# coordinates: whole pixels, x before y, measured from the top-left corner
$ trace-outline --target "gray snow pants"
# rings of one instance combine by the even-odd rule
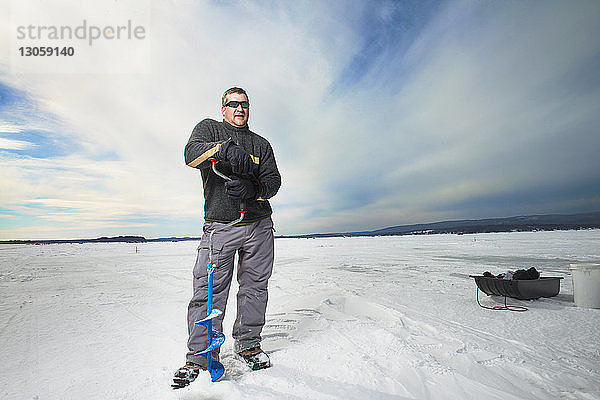
[[[273,220],[269,217],[246,225],[236,225],[215,233],[213,237],[213,307],[223,311],[223,315],[213,320],[213,327],[222,332],[222,323],[234,269],[234,254],[238,253],[237,279],[239,284],[237,296],[237,314],[232,335],[235,340],[235,353],[258,346],[261,340],[261,332],[265,322],[265,315],[268,297],[267,284],[272,272],[274,252]],[[206,365],[206,357],[194,356],[196,352],[204,350],[207,346],[205,326],[198,326],[193,323],[207,316],[208,287],[207,276],[207,266],[209,258],[209,233],[222,224],[217,222],[206,222],[203,227],[204,233],[201,240],[193,273],[194,279],[193,289],[194,293],[188,307],[188,347],[187,360],[202,365]],[[213,352],[213,357],[218,358],[219,348]]]

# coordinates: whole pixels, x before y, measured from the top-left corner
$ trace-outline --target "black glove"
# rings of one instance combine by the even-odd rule
[[[225,181],[225,188],[226,194],[232,198],[237,199],[251,199],[256,198],[258,188],[256,184],[250,180],[244,179],[239,180]]]
[[[218,155],[219,159],[229,162],[230,165],[234,174],[243,175],[250,175],[252,172],[252,168],[254,163],[251,157],[248,153],[238,146],[230,139],[221,145]]]

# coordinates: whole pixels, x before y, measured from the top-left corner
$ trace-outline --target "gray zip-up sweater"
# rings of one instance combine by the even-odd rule
[[[257,199],[246,199],[246,212],[243,222],[254,222],[272,215],[271,206],[267,200],[275,195],[281,186],[281,177],[278,170],[272,148],[268,141],[259,135],[249,130],[248,127],[238,128],[224,121],[220,122],[210,119],[205,119],[196,125],[185,148],[185,161],[188,166],[200,169],[203,183],[205,202],[204,208],[206,221],[227,222],[233,221],[239,217],[239,200],[232,199],[225,192],[224,180],[212,172],[210,157],[216,157],[222,143],[231,138],[238,145],[250,154],[256,166],[251,177],[242,177],[252,180],[258,188]],[[227,162],[223,161],[217,164],[217,169],[226,175],[235,179],[230,166]]]

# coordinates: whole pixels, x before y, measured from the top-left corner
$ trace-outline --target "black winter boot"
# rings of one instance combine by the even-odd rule
[[[187,386],[197,378],[200,370],[206,370],[206,367],[191,362],[187,362],[184,366],[180,368],[176,371],[173,379],[172,388],[177,389],[182,388]]]
[[[253,370],[258,370],[270,367],[271,365],[269,357],[260,347],[256,347],[249,349],[245,350],[237,354],[239,359],[243,361]]]

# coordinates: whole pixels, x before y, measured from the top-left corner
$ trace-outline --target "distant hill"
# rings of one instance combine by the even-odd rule
[[[468,234],[494,232],[532,231],[565,230],[594,229],[600,229],[600,211],[591,213],[535,215],[521,216],[472,220],[457,220],[420,224],[394,226],[371,231],[328,233],[318,233],[299,235],[279,235],[278,238],[308,238],[331,237],[366,236],[387,236],[448,233],[457,234]],[[194,241],[200,240],[200,237],[172,237],[148,239],[141,236],[119,236],[115,237],[104,237],[93,239],[47,240],[20,240],[0,241],[0,244],[39,244],[72,243],[125,242],[130,243],[161,242]]]
[[[302,237],[306,238],[352,236],[382,236],[449,233],[458,234],[467,234],[493,232],[529,231],[562,230],[593,229],[600,228],[600,212],[585,213],[565,215],[563,214],[535,215],[473,220],[455,220],[421,224],[417,224],[396,226],[370,231],[297,235],[284,237]]]

